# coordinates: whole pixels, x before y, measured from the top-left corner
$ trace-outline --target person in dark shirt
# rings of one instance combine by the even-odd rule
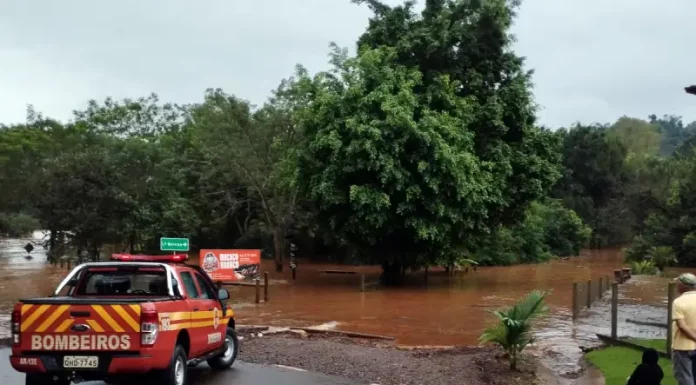
[[[637,366],[628,381],[627,385],[660,385],[664,375],[662,370],[658,363],[659,358],[656,349],[647,349],[643,354],[642,359],[642,363]]]

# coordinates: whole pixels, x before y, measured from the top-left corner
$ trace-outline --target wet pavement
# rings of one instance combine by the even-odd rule
[[[225,384],[246,385],[362,385],[362,383],[336,377],[274,366],[259,365],[236,362],[230,370],[222,372],[213,372],[205,364],[189,370],[189,385],[221,385]],[[0,382],[4,385],[25,385],[25,375],[17,372],[9,365],[9,349],[0,349]],[[104,382],[81,382],[85,385],[104,385]]]

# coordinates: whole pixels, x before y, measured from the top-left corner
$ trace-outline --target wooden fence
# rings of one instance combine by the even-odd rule
[[[377,289],[380,284],[379,279],[368,281],[368,277],[365,273],[361,273],[360,276],[359,287],[361,292],[365,292],[369,289]],[[349,275],[357,275],[358,273],[357,271],[347,270],[322,270],[321,273],[326,274]]]
[[[663,324],[648,322],[642,322],[638,320],[627,320],[627,322],[644,325],[667,328],[666,339],[666,352],[670,353],[672,349],[672,330],[673,326],[672,313],[673,302],[676,297],[676,283],[672,282],[667,285],[667,323]],[[619,284],[616,282],[612,284],[611,307],[611,335],[607,337],[614,340],[618,340],[618,289]]]
[[[585,282],[577,282],[573,283],[572,304],[572,314],[573,320],[578,318],[582,308],[590,308],[594,302],[602,298],[603,294],[610,288],[610,279],[608,275],[595,280],[589,280]]]
[[[589,280],[585,282],[573,282],[572,305],[572,316],[573,320],[577,319],[583,307],[590,308],[595,301],[601,299],[604,293],[610,289],[612,283],[609,276],[603,276],[596,280]],[[631,268],[615,269],[613,282],[618,284],[626,281],[631,278]]]
[[[255,303],[258,304],[260,303],[261,293],[261,278],[257,277],[251,282],[217,282],[218,287],[227,286],[255,287]],[[263,285],[263,292],[264,302],[269,302],[269,276],[268,272],[264,272]]]

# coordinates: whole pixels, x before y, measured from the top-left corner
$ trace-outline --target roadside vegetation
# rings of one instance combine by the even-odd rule
[[[0,127],[0,234],[21,234],[31,225],[51,230],[50,245],[63,245],[68,233],[73,252],[96,260],[106,245],[131,252],[157,252],[160,236],[189,237],[194,248],[261,248],[265,257],[275,258],[279,271],[288,260],[290,236],[300,249],[299,256],[336,262],[381,264],[387,282],[398,283],[405,272],[435,265],[451,268],[473,261],[481,265],[504,265],[545,261],[555,256],[576,256],[583,247],[621,245],[634,240],[632,259],[642,261],[651,247],[671,247],[679,265],[696,262],[696,222],[678,219],[692,211],[694,151],[696,123],[684,124],[679,117],[621,118],[614,123],[547,129],[536,122],[531,72],[512,48],[511,28],[518,2],[491,0],[479,2],[429,1],[420,13],[411,1],[392,8],[376,0],[352,0],[373,10],[368,26],[356,43],[356,54],[332,45],[327,70],[312,75],[300,64],[259,107],[232,93],[218,89],[205,90],[200,101],[185,105],[166,103],[153,94],[133,99],[93,101],[74,112],[70,121],[57,121],[29,107],[26,122]],[[50,258],[62,257],[54,246]]]
[[[628,379],[637,365],[641,363],[642,357],[642,352],[626,347],[613,346],[590,352],[585,356],[588,361],[602,372],[604,376],[606,385],[625,385]],[[663,385],[676,385],[677,383],[672,374],[672,366],[670,361],[664,358],[660,358],[659,363],[663,371],[665,376],[662,382]],[[647,347],[651,347],[659,351],[665,351],[665,340],[653,340],[631,339],[631,342]]]

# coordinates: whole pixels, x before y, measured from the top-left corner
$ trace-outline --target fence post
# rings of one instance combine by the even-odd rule
[[[618,311],[618,283],[614,282],[612,285],[611,313],[611,337],[615,339],[617,338]]]
[[[592,300],[592,282],[593,281],[589,280],[587,282],[587,307],[588,309],[591,308]]]
[[[578,282],[574,282],[572,292],[573,292],[572,297],[572,316],[573,320],[577,319],[579,315],[580,306],[579,305],[579,284]]]
[[[70,270],[71,270],[71,260],[69,259],[67,259],[67,269]]]
[[[597,287],[596,299],[599,300],[600,300],[602,296],[603,278],[601,277],[599,277]]]
[[[269,276],[268,272],[264,272],[264,302],[268,302],[269,298],[268,287],[269,289]]]
[[[260,277],[259,277],[254,281],[256,281],[255,290],[255,303],[258,304],[260,303]]]
[[[666,349],[666,353],[671,356],[672,348],[672,343],[673,321],[672,314],[673,304],[675,297],[675,291],[676,283],[672,282],[668,284],[668,291],[667,295],[668,301],[668,305],[667,312],[668,310],[667,321],[667,328]]]
[[[623,283],[623,279],[622,270],[615,270],[614,273],[614,278],[616,283]]]

